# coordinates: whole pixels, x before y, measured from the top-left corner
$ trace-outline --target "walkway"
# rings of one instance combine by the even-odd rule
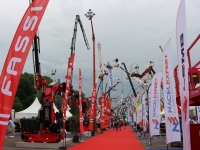
[[[127,125],[126,129],[122,129],[122,131],[115,131],[111,129],[101,134],[97,135],[92,138],[89,139],[82,143],[76,145],[70,148],[67,149],[70,150],[95,150],[134,150],[132,149],[139,150],[145,150],[138,139],[134,134],[134,133],[130,127],[128,126]]]

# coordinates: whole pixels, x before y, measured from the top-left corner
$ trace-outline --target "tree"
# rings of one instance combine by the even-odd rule
[[[21,111],[22,109],[22,105],[18,97],[16,97],[14,101],[14,104],[13,109],[17,112]]]
[[[54,80],[50,77],[46,76],[42,76],[42,78],[46,80],[48,84],[52,83],[53,81]]]
[[[26,72],[21,75],[20,80],[16,94],[16,96],[20,101],[22,105],[22,109],[25,109],[30,106],[35,99],[37,91],[34,87],[34,75]]]

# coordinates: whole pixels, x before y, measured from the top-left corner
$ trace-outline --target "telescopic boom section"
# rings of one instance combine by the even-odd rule
[[[33,52],[35,56],[35,63],[34,70],[35,76],[36,86],[38,90],[42,90],[43,95],[45,92],[45,86],[47,85],[47,81],[42,78],[41,73],[39,58],[40,48],[39,37],[36,35],[35,35],[33,43]]]
[[[123,67],[125,68],[119,67],[127,73],[127,76],[131,85],[131,87],[133,91],[135,97],[137,97],[137,95],[132,82],[130,76],[130,74],[127,70],[125,63],[121,63],[125,66]]]
[[[71,48],[71,55],[70,55],[71,57],[72,53],[75,53],[75,45],[76,41],[77,27],[78,22],[79,23],[83,36],[86,46],[88,50],[90,49],[88,41],[86,36],[85,31],[83,27],[82,23],[80,19],[80,16],[78,15],[76,15],[75,23],[74,27],[74,31],[72,41],[71,46],[70,50]]]

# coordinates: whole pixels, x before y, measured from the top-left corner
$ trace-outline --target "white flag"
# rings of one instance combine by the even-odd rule
[[[197,108],[197,115],[198,119],[197,117],[198,122],[200,122],[200,106],[195,107]]]
[[[169,40],[165,46],[163,52],[163,82],[164,100],[165,119],[166,133],[166,140],[167,144],[171,142],[177,141],[181,141],[180,126],[178,115],[178,113],[176,101],[175,81],[174,79],[173,72],[172,58],[171,49],[171,40]]]
[[[109,67],[111,68],[108,68],[108,72],[109,82],[109,88],[113,88],[114,85],[113,80],[113,67]]]
[[[136,115],[137,115],[136,119],[136,123],[139,124],[141,121],[142,123],[142,103],[141,102],[137,102],[136,105],[136,111],[137,111]]]
[[[150,136],[152,137],[154,135],[159,135],[160,133],[160,89],[162,74],[162,72],[157,72],[153,77],[151,87],[150,101],[149,108],[149,116],[150,132]]]
[[[180,100],[182,112],[182,117],[183,145],[183,149],[186,150],[191,150],[190,135],[189,113],[189,98],[188,79],[188,61],[187,52],[186,33],[186,23],[185,4],[185,0],[181,0],[179,7],[177,16],[176,31],[177,46],[178,56],[178,63],[179,79],[179,83],[180,87],[178,87],[180,90]]]
[[[146,108],[144,107],[146,107],[145,103],[145,99],[146,97],[145,92],[142,97],[142,115],[143,127],[143,131],[146,131],[146,121],[147,123],[146,114]]]

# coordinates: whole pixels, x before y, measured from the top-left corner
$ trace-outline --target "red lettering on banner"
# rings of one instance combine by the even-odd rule
[[[165,66],[166,78],[165,76],[166,80],[166,84],[170,84],[170,81],[168,67],[168,58],[167,57],[169,56],[165,55]]]
[[[154,93],[153,98],[156,98],[157,96],[157,79],[155,79],[154,86]]]

